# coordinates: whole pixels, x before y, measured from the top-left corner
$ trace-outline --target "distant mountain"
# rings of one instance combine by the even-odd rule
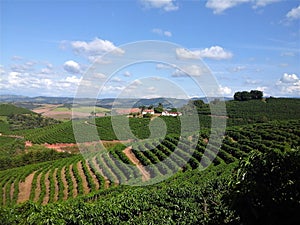
[[[23,102],[33,103],[48,104],[56,104],[71,103],[73,102],[73,98],[69,97],[47,97],[43,96],[31,97],[15,95],[0,95],[0,102],[8,102],[12,103]]]
[[[112,107],[117,108],[133,108],[141,106],[146,106],[146,107],[151,105],[156,106],[161,102],[165,108],[170,108],[174,107],[176,108],[181,107],[186,104],[190,100],[203,100],[206,104],[208,101],[205,97],[199,98],[186,99],[168,98],[159,97],[161,98],[140,99],[128,98],[117,99],[113,98],[97,99],[97,100],[89,98],[84,98],[78,99],[74,102],[74,98],[70,97],[48,97],[44,96],[30,97],[15,95],[0,95],[0,102],[12,103],[16,105],[22,106],[28,108],[30,108],[32,104],[61,104],[70,103],[70,104],[74,103],[78,104],[82,105],[91,106],[96,105],[105,108],[111,109]],[[232,100],[232,98],[225,98],[225,100]]]

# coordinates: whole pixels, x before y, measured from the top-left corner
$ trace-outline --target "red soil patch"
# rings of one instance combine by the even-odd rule
[[[37,172],[33,172],[35,173],[32,173],[28,176],[26,177],[24,182],[20,182],[19,185],[19,190],[17,203],[21,203],[29,200],[32,186],[32,182],[35,174]]]
[[[148,171],[145,169],[141,163],[136,157],[132,151],[132,146],[127,147],[125,150],[123,150],[124,153],[133,164],[135,164],[141,173],[142,175],[142,180],[145,181],[149,180],[150,179],[150,175]]]
[[[31,141],[26,141],[25,143],[25,147],[32,147],[32,145],[33,145]]]
[[[120,109],[116,109],[116,113],[119,114],[125,115],[123,114],[137,113],[141,112],[141,109],[137,108],[118,108]]]
[[[68,147],[70,147],[77,146],[77,144],[73,143],[63,143],[49,144],[45,143],[44,146],[47,148],[56,150],[58,152],[64,152],[66,151],[62,148]]]
[[[98,141],[79,143],[60,143],[50,144],[46,143],[43,145],[47,148],[56,150],[58,152],[66,152],[68,148],[77,147],[79,146],[77,145],[84,146],[92,146],[94,145],[101,144],[104,146],[108,146],[108,147],[112,144],[125,143],[129,143],[133,141],[132,139],[127,139],[129,140],[116,140],[108,141],[104,140],[102,141]],[[71,152],[69,151],[68,151],[69,153]]]

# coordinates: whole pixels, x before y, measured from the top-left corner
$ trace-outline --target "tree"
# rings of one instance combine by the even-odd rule
[[[194,100],[193,103],[197,108],[202,108],[205,104],[203,100]]]
[[[160,102],[157,107],[154,108],[154,112],[157,113],[162,113],[164,109],[163,106],[162,102],[161,104]]]
[[[236,92],[234,95],[234,100],[239,101],[244,101],[253,100],[251,99],[255,100],[262,99],[263,95],[263,92],[258,90],[251,90],[249,93],[248,91]]]
[[[144,109],[145,111],[146,107],[145,105],[141,105],[140,107],[139,105],[139,110],[140,108],[142,112]]]
[[[252,90],[250,91],[251,99],[262,99],[263,96],[263,92],[258,90]]]
[[[300,150],[286,150],[284,153],[276,149],[266,153],[263,153],[255,151],[251,152],[248,158],[241,161],[237,169],[231,184],[231,192],[227,198],[231,206],[239,215],[243,224],[262,224],[266,225],[281,224],[300,224],[300,219],[299,215],[300,209]]]
[[[242,101],[246,101],[251,100],[251,94],[247,91],[242,91],[241,94]]]
[[[236,92],[234,95],[234,100],[239,101],[243,100],[242,99],[241,92]]]

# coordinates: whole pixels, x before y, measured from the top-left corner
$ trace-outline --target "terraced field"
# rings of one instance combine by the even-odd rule
[[[262,152],[273,151],[276,149],[283,151],[289,148],[299,148],[300,142],[300,120],[292,120],[283,122],[274,122],[235,127],[228,128],[221,148],[216,156],[216,152],[219,146],[211,140],[209,151],[206,150],[207,142],[207,134],[200,134],[200,138],[196,140],[197,135],[188,136],[180,139],[178,135],[168,136],[164,139],[160,139],[139,143],[135,143],[125,149],[125,146],[117,146],[109,151],[105,151],[101,150],[92,152],[85,156],[79,155],[69,158],[62,159],[50,162],[35,164],[8,170],[0,171],[0,204],[10,206],[30,200],[37,203],[44,204],[61,201],[90,193],[96,193],[97,190],[104,189],[118,185],[129,184],[138,184],[154,179],[160,179],[164,176],[168,176],[180,170],[184,171],[189,170],[206,167],[210,163],[210,159],[214,159],[213,164],[215,165],[232,163],[246,156],[250,151],[255,150]]]

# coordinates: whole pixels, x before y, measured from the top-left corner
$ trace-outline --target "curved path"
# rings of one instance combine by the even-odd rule
[[[128,146],[130,147],[125,148],[125,150],[123,150],[124,153],[133,164],[135,164],[141,173],[142,175],[142,180],[145,181],[146,181],[150,179],[150,175],[149,173],[144,167],[141,163],[136,157],[132,151],[132,146]]]

